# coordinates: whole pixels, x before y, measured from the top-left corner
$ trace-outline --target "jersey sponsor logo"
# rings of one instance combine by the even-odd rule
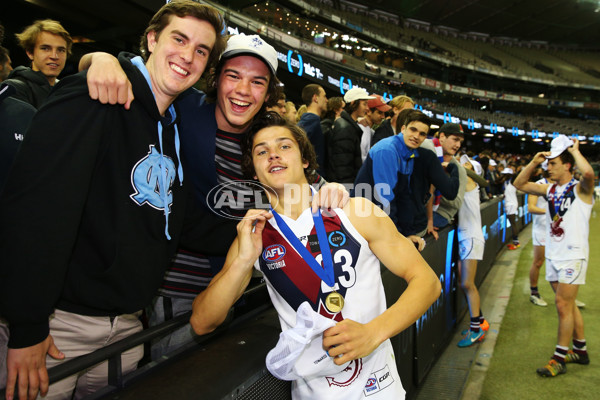
[[[147,204],[158,210],[164,210],[163,193],[165,193],[169,211],[173,203],[173,196],[171,188],[176,175],[176,170],[175,165],[171,158],[167,156],[162,157],[156,149],[154,145],[150,145],[148,155],[138,161],[131,171],[131,182],[135,192],[130,197],[137,205],[141,206]],[[165,161],[166,179],[166,183],[167,187],[163,187],[163,181],[161,177],[161,159]]]
[[[346,242],[346,238],[345,234],[340,231],[336,231],[329,234],[328,237],[329,244],[334,247],[339,247],[343,246]]]
[[[280,260],[285,256],[286,252],[285,247],[279,244],[275,244],[267,247],[263,252],[263,259],[268,263],[272,263],[276,262]]]
[[[377,379],[376,379],[372,377],[368,379],[365,388],[371,388],[376,386],[377,384]]]
[[[336,248],[344,246],[346,243],[346,235],[342,232],[338,230],[331,232],[327,232],[327,236],[330,247]],[[310,251],[313,253],[320,253],[320,248],[318,238],[316,234],[314,234],[299,238],[300,241],[303,242],[307,240],[310,247]]]
[[[565,272],[567,278],[572,278],[574,276],[575,270],[572,268],[567,268]]]
[[[371,374],[364,389],[364,395],[369,396],[379,392],[384,389],[390,386],[394,381],[389,368],[386,363],[385,367]]]
[[[286,267],[285,259],[271,263],[266,263],[266,267],[270,270],[278,269]]]

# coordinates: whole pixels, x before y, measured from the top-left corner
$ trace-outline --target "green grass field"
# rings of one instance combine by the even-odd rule
[[[499,335],[480,398],[489,400],[518,399],[600,399],[600,298],[595,289],[600,285],[600,201],[596,201],[590,223],[590,256],[587,273],[586,284],[580,288],[578,298],[587,305],[582,311],[584,320],[587,344],[591,361],[589,365],[568,364],[568,373],[552,378],[541,378],[536,373],[536,369],[545,365],[552,355],[556,344],[558,322],[552,289],[544,278],[545,266],[540,274],[539,285],[541,295],[549,303],[548,307],[535,306],[529,302],[529,284],[528,275],[532,260],[532,241],[522,250],[509,303],[499,331]]]

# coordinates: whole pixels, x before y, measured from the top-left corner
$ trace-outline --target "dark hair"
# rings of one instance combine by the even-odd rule
[[[150,54],[147,37],[150,32],[155,32],[157,41],[164,28],[171,22],[171,16],[176,16],[182,18],[190,16],[209,23],[213,26],[216,34],[216,38],[215,43],[210,53],[206,69],[207,71],[216,64],[225,47],[225,41],[221,34],[224,29],[224,22],[222,17],[218,10],[212,6],[201,4],[195,1],[189,0],[174,0],[161,7],[157,13],[153,16],[140,40],[140,51],[143,58],[146,62]]]
[[[351,114],[358,109],[359,105],[362,100],[356,100],[346,104],[345,111],[349,114]]]
[[[207,78],[207,86],[206,93],[207,101],[212,103],[216,101],[217,95],[218,81],[222,72],[225,62],[229,59],[237,57],[239,55],[235,55],[227,58],[221,58],[215,67],[210,69]],[[270,77],[267,89],[267,100],[273,98],[279,99],[281,93],[283,93],[283,87],[281,83],[268,66],[265,60],[253,54],[240,54],[240,56],[244,55],[253,56],[262,61],[263,61],[268,68]],[[263,104],[259,113],[264,111],[267,104]]]
[[[320,85],[316,84],[308,84],[303,88],[301,96],[303,103],[307,106],[309,106],[312,102],[312,100],[314,95],[319,95],[322,88]]]
[[[573,173],[573,169],[575,165],[575,161],[573,155],[567,150],[565,150],[558,156],[563,164],[570,164],[569,172]]]
[[[327,109],[324,116],[324,119],[329,119],[334,120],[335,118],[336,110],[341,109],[344,102],[344,101],[342,97],[333,97],[328,99],[327,105]]]
[[[8,62],[9,56],[9,50],[2,46],[0,46],[0,66],[4,66],[4,64]]]
[[[273,107],[278,106],[278,101],[280,100],[284,100],[285,102],[286,98],[285,94],[282,89],[274,96],[269,96],[267,100],[265,102],[265,107]]]
[[[431,121],[429,117],[422,112],[418,110],[411,109],[405,111],[408,111],[404,117],[400,118],[402,114],[405,110],[404,109],[401,113],[400,112],[396,121],[396,132],[400,132],[403,126],[407,126],[412,122],[418,121],[423,123],[430,127]]]
[[[241,164],[243,173],[246,178],[251,179],[256,175],[253,163],[253,158],[252,153],[254,138],[260,130],[270,127],[283,127],[289,130],[299,147],[302,160],[309,164],[303,171],[308,182],[314,182],[318,166],[314,149],[304,130],[296,125],[290,123],[276,112],[270,111],[259,115],[250,127],[242,140],[242,157]]]

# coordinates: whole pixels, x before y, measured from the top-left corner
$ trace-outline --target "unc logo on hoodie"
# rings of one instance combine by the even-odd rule
[[[176,168],[174,163],[171,158],[166,156],[162,157],[165,163],[166,175],[166,184],[168,187],[163,187],[163,182],[161,178],[161,155],[153,145],[149,145],[150,149],[147,156],[138,161],[134,167],[131,174],[131,183],[136,192],[129,197],[136,203],[141,206],[147,204],[156,209],[164,211],[165,207],[162,196],[163,191],[166,191],[166,202],[170,208],[173,202],[173,195],[170,189],[175,178],[176,174]]]

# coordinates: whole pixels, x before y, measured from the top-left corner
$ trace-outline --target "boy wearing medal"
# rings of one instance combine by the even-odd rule
[[[230,307],[242,294],[252,275],[253,266],[263,272],[271,299],[278,312],[283,331],[295,327],[296,311],[301,303],[308,302],[315,312],[338,323],[323,332],[322,345],[337,366],[348,365],[333,376],[303,376],[293,382],[293,398],[363,398],[368,394],[370,399],[396,399],[405,397],[389,339],[413,324],[438,297],[441,289],[439,280],[409,240],[401,235],[387,215],[371,202],[363,198],[353,198],[344,208],[312,213],[310,205],[312,194],[309,181],[316,168],[314,151],[304,132],[273,113],[269,113],[254,124],[247,136],[242,162],[245,172],[263,185],[272,207],[270,211],[252,209],[238,225],[238,236],[231,247],[224,268],[194,301],[191,323],[197,334],[209,333],[222,323]],[[387,309],[380,273],[380,261],[394,273],[408,282],[408,287],[396,303]],[[372,390],[373,376],[378,378],[377,390]]]
[[[566,372],[566,363],[590,364],[584,336],[584,326],[582,316],[575,303],[579,285],[584,285],[589,255],[589,221],[593,204],[593,195],[594,173],[592,167],[579,151],[579,143],[577,139],[572,140],[561,134],[551,142],[551,152],[539,152],[514,181],[515,187],[525,192],[539,196],[545,196],[548,202],[545,246],[546,268],[546,277],[556,294],[555,300],[559,318],[558,341],[554,354],[546,366],[536,370],[540,376],[553,377]],[[545,159],[548,159],[548,174],[554,184],[539,184],[527,181],[533,172]],[[581,182],[573,179],[573,166],[577,166],[581,174]],[[573,349],[569,351],[569,341],[573,339]]]

